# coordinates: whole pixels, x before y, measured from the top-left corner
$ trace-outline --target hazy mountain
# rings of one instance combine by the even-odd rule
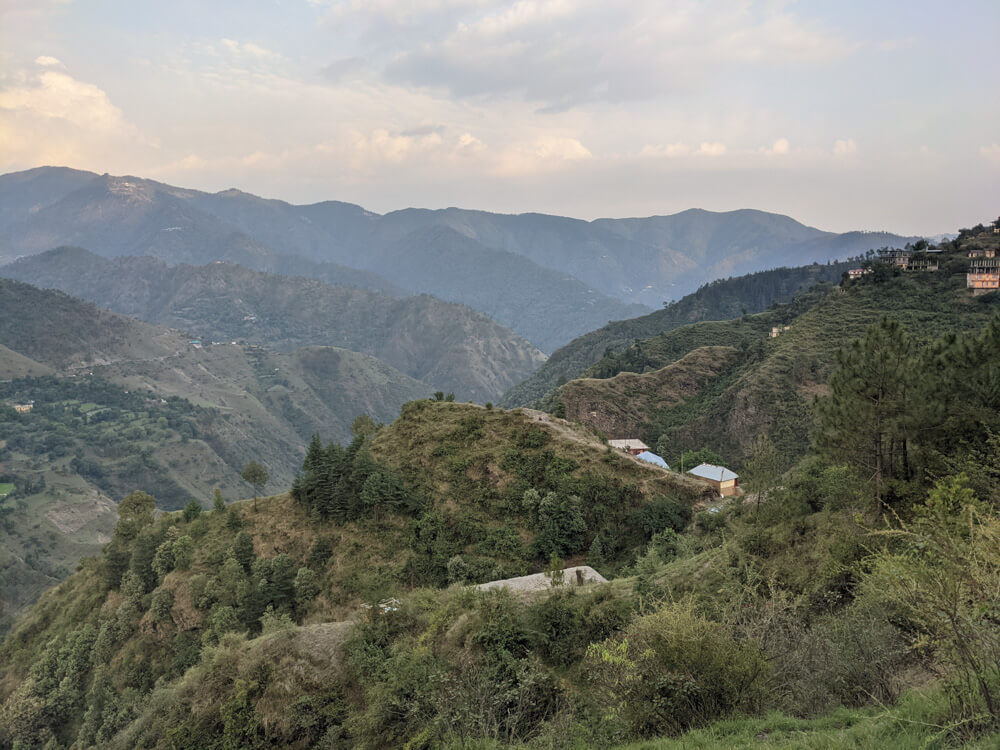
[[[184,264],[171,267],[154,258],[123,257],[109,260],[78,248],[62,248],[20,260],[0,270],[1,275],[49,288],[56,288],[119,312],[186,331],[209,340],[243,340],[285,351],[312,345],[336,346],[374,355],[395,368],[436,388],[454,392],[461,400],[494,401],[509,387],[529,376],[545,359],[534,346],[482,314],[466,307],[422,295],[398,299],[359,288],[334,286],[314,280],[253,271],[227,262],[195,267]]]
[[[85,247],[104,256],[151,255],[172,263],[199,264],[222,260],[261,270],[300,273],[332,283],[362,287],[397,295],[432,292],[449,300],[464,302],[495,317],[546,351],[611,319],[631,317],[645,309],[608,298],[558,270],[545,269],[519,255],[464,242],[476,251],[465,254],[453,245],[463,239],[446,232],[436,236],[418,232],[409,237],[377,231],[382,218],[351,204],[329,203],[300,207],[231,190],[211,195],[138,178],[97,176],[69,193],[64,178],[57,187],[61,197],[0,227],[0,260],[35,254],[64,244]],[[0,182],[52,181],[45,169],[0,177]],[[483,271],[491,268],[505,289]]]
[[[141,179],[44,168],[0,177],[0,194],[18,194],[5,210],[0,228],[0,259],[38,253],[60,245],[80,245],[103,255],[153,255],[171,263],[201,264],[222,259],[260,270],[288,272],[394,294],[424,292],[479,308],[547,352],[612,320],[627,319],[683,295],[716,278],[782,266],[843,258],[883,245],[901,245],[912,239],[885,233],[832,233],[809,227],[784,216],[749,210],[716,213],[694,209],[670,216],[588,221],[538,214],[505,215],[454,208],[440,210],[408,209],[379,215],[349,203],[330,201],[304,206],[261,198],[233,189],[211,194]]]
[[[884,245],[901,246],[914,238],[879,232],[829,233],[804,225],[788,217],[754,210],[715,212],[693,209],[669,216],[627,219],[601,219],[591,222],[539,214],[505,215],[451,208],[435,211],[412,209],[385,214],[379,225],[379,235],[387,239],[400,239],[415,228],[445,225],[489,247],[498,248],[522,255],[545,267],[568,273],[600,292],[622,300],[654,306],[678,298],[715,279],[777,267],[840,259]]]

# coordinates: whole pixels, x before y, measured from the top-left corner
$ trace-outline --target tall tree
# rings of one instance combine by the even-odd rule
[[[896,478],[908,479],[911,471],[909,456],[913,409],[912,402],[915,366],[912,339],[898,322],[884,319],[868,329],[865,338],[838,352],[838,368],[830,378],[830,394],[818,402],[819,423],[816,438],[817,447],[837,461],[851,464],[874,483],[878,500],[883,501],[886,480]]]
[[[251,461],[244,469],[241,476],[244,481],[253,486],[254,490],[254,510],[257,511],[257,498],[260,488],[264,486],[268,480],[268,473],[265,467],[257,461]]]

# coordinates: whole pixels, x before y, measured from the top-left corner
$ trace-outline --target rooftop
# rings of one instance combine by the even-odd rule
[[[737,479],[739,475],[724,467],[703,463],[687,472],[690,474],[705,479],[719,482]]]
[[[503,588],[507,588],[513,591],[534,591],[552,588],[552,581],[549,573],[538,573],[530,575],[494,581],[478,585],[474,587],[479,590],[487,590]],[[580,571],[585,584],[608,582],[606,578],[589,566],[575,566],[563,570],[563,585],[567,587],[577,586],[576,572]]]
[[[625,450],[633,449],[647,451],[651,448],[642,441],[638,439],[613,439],[608,441],[609,445],[614,448]]]
[[[639,459],[667,470],[671,469],[670,468],[667,462],[660,456],[649,451],[645,451],[637,455]]]

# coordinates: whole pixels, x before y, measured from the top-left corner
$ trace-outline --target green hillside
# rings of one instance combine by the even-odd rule
[[[728,320],[765,310],[774,304],[787,303],[796,295],[821,282],[835,283],[853,263],[844,262],[762,271],[745,276],[716,280],[648,315],[609,323],[605,326],[575,339],[553,353],[545,363],[528,378],[505,393],[501,403],[509,407],[532,404],[546,397],[560,385],[583,374],[586,370],[603,358],[623,351],[638,340],[644,340],[678,327],[705,320]]]
[[[997,394],[971,390],[996,374],[1000,323],[955,339],[913,345],[894,323],[871,327],[835,376],[822,412],[824,436],[807,459],[785,475],[758,459],[746,481],[755,498],[691,515],[704,486],[610,450],[588,430],[534,411],[503,411],[440,400],[412,401],[390,427],[358,419],[349,446],[312,442],[291,493],[214,509],[153,516],[153,499],[140,493],[123,500],[111,543],[30,609],[0,645],[0,742],[5,746],[386,748],[390,747],[857,747],[993,747],[1000,738],[1000,710],[989,702],[1000,636],[994,618],[1000,574],[1000,522],[995,511]],[[587,560],[615,580],[579,587],[573,577],[536,592],[478,592],[464,584]],[[884,449],[911,433],[914,463],[894,459],[877,481],[858,462],[858,431],[903,408],[900,419],[885,423]],[[925,393],[953,390],[968,408],[991,416],[984,424],[957,417],[933,427]],[[858,408],[883,371],[903,374],[917,397]],[[975,473],[946,474],[941,467],[968,466],[988,454]],[[914,366],[940,357],[950,365],[934,371]]]
[[[619,353],[606,356],[586,370],[585,379],[564,385],[546,402],[549,408],[608,432],[610,437],[624,437],[622,430],[632,430],[671,461],[683,451],[708,447],[739,467],[757,436],[768,433],[791,463],[807,449],[813,422],[811,404],[816,396],[824,394],[840,348],[861,337],[868,326],[885,316],[904,324],[918,340],[926,341],[947,334],[979,330],[1000,308],[996,294],[975,297],[966,289],[967,251],[973,244],[995,243],[996,234],[965,235],[944,247],[938,272],[882,272],[834,287],[819,287],[769,311],[724,322],[704,322],[678,328],[638,342]],[[702,347],[733,347],[738,351],[713,378],[703,381],[701,388],[678,403],[669,390],[648,392],[638,401],[617,385],[625,373],[644,373],[645,382],[653,381]],[[631,419],[620,426],[610,415],[630,411]],[[768,338],[772,327],[780,327],[778,338]]]
[[[430,388],[369,356],[340,349],[313,347],[281,355],[259,347],[227,345],[195,347],[179,334],[113,314],[53,291],[4,280],[0,300],[0,372],[7,373],[0,387],[0,482],[15,486],[2,500],[3,534],[0,538],[0,573],[4,588],[0,609],[0,630],[8,625],[12,615],[73,569],[81,556],[93,554],[110,538],[116,502],[136,488],[156,493],[160,508],[179,509],[192,500],[207,505],[216,487],[231,499],[246,491],[240,471],[252,459],[266,464],[275,487],[289,486],[301,462],[304,442],[316,431],[330,439],[347,440],[354,417],[363,412],[380,421],[391,421],[405,402],[428,395]],[[34,402],[29,413],[15,413],[12,404]]]
[[[572,422],[541,411],[460,404],[443,394],[406,403],[390,426],[364,416],[352,421],[350,442],[312,438],[287,494],[156,515],[154,497],[136,492],[121,500],[109,543],[24,613],[0,645],[0,747],[411,748],[902,748],[996,747],[1000,741],[1000,483],[1000,320],[995,293],[973,297],[962,285],[968,244],[1000,246],[1000,237],[964,234],[944,248],[938,273],[897,273],[876,263],[870,275],[836,288],[822,286],[764,313],[676,328],[601,361],[590,378],[563,385],[553,408],[584,417]],[[729,457],[741,456],[741,495],[721,499],[706,485],[612,449],[585,419],[603,400],[615,405],[609,427],[659,426],[661,442],[716,434]],[[176,404],[175,423],[233,397],[186,365],[173,375],[209,403]],[[541,572],[540,586],[481,590],[472,585]],[[611,580],[586,584],[564,567],[586,563]],[[283,376],[261,352],[258,376],[274,387]],[[240,347],[208,348],[191,355],[229,357]],[[98,401],[69,408],[79,420]]]
[[[183,674],[193,664],[210,670],[217,655],[235,643],[226,633],[250,627],[250,637],[264,635],[251,652],[299,671],[319,650],[335,660],[360,604],[403,594],[416,588],[479,581],[542,570],[553,553],[569,561],[589,559],[609,573],[634,559],[656,529],[672,524],[682,529],[704,486],[611,451],[593,435],[537,412],[512,412],[426,399],[408,404],[395,424],[379,429],[359,427],[358,437],[346,448],[314,442],[291,494],[199,514],[188,511],[153,518],[153,499],[139,492],[123,501],[112,539],[101,558],[84,561],[79,571],[43,597],[7,637],[0,653],[5,736],[46,737],[50,727],[61,741],[134,743],[133,730],[152,738],[161,695],[148,695],[155,682],[192,698],[207,687]],[[82,701],[52,721],[36,716],[23,699],[43,687],[32,664],[42,660],[53,639],[100,651],[108,667],[94,671],[82,661],[72,679]],[[327,690],[340,671],[326,669],[294,687],[297,696],[275,692],[275,717],[300,704],[311,680],[325,684],[311,700],[322,719],[299,738],[306,744],[336,721],[343,689]],[[202,746],[217,730],[191,725],[179,742]],[[281,720],[262,735],[280,743],[299,730]],[[606,630],[625,616],[625,610],[608,600]],[[269,644],[276,627],[283,632],[279,657]],[[475,600],[460,593],[455,603]]]

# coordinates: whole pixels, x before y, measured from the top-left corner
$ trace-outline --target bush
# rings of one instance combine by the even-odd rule
[[[764,707],[768,698],[769,672],[766,658],[757,646],[737,641],[726,628],[697,614],[691,601],[666,604],[656,612],[636,620],[621,637],[593,645],[588,649],[586,666],[589,677],[606,695],[608,702],[622,704],[622,718],[633,735],[642,737],[681,732],[734,714],[754,712]]]

